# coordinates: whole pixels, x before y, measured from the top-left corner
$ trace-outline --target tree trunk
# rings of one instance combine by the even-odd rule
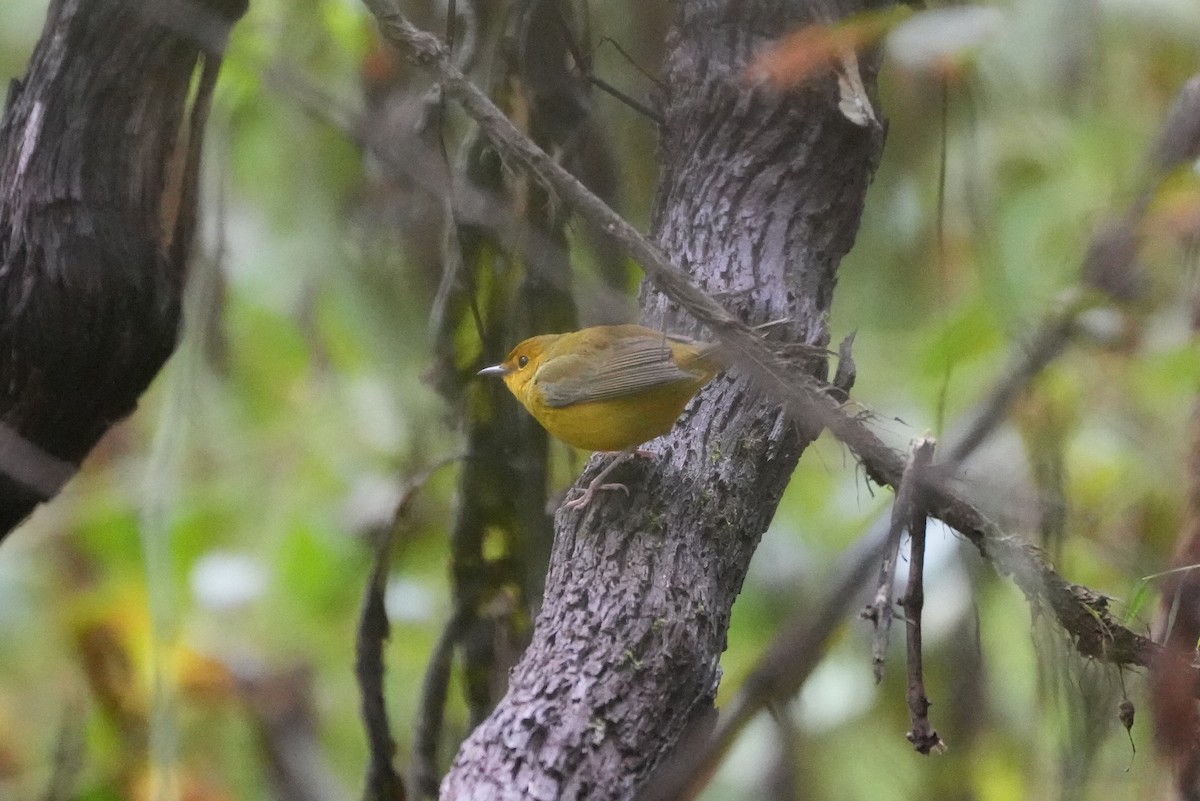
[[[224,42],[231,24],[244,12],[247,0],[54,0],[25,78],[12,83],[0,133],[0,539],[21,522],[38,503],[54,496],[105,431],[133,410],[136,400],[173,350],[179,318],[186,259],[195,223],[196,186],[203,121]],[[206,66],[184,128],[193,73],[202,58]]]
[[[711,718],[732,603],[740,589],[751,557],[808,440],[735,369],[715,379],[690,406],[672,433],[647,445],[656,458],[630,463],[615,475],[631,493],[605,492],[581,512],[560,509],[545,597],[530,646],[512,674],[507,695],[464,744],[440,790],[442,799],[629,799],[690,726]],[[840,112],[837,74],[823,69],[802,87],[780,91],[746,81],[746,66],[774,37],[824,17],[808,4],[749,0],[693,0],[681,4],[667,59],[662,148],[664,167],[653,220],[653,235],[672,259],[747,321],[786,319],[787,338],[824,347],[837,263],[853,244],[866,189],[883,145],[880,128],[855,126]],[[642,303],[648,324],[685,332],[689,325],[663,296],[645,288]],[[874,86],[874,63],[864,59],[861,76],[869,89]],[[590,481],[604,457],[593,459],[580,482]]]

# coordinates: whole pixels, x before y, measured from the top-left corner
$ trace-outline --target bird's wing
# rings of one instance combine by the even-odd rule
[[[633,394],[666,384],[694,379],[698,376],[675,365],[667,338],[661,335],[623,336],[612,340],[605,349],[585,356],[574,353],[558,355],[546,361],[537,371],[534,380],[547,406],[558,408],[581,403],[605,400]]]

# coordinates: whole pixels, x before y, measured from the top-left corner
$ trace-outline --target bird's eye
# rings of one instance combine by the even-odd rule
[[[518,368],[522,369],[527,366],[529,360],[527,356],[523,355],[517,359]]]

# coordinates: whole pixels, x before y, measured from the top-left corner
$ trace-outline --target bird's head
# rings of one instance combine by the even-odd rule
[[[528,383],[536,372],[550,344],[559,335],[543,335],[527,339],[515,346],[501,363],[481,369],[477,374],[483,376],[501,376],[514,395],[521,396],[521,391]]]

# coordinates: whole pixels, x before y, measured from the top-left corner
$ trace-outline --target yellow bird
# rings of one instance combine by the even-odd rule
[[[596,326],[569,333],[536,336],[519,343],[501,363],[480,370],[478,375],[502,377],[510,391],[550,434],[573,446],[594,451],[620,451],[617,457],[591,482],[581,497],[567,502],[567,507],[578,508],[588,504],[597,489],[627,489],[621,484],[602,484],[603,479],[641,444],[669,431],[691,397],[724,366],[719,358],[719,345],[666,334],[638,325]]]

